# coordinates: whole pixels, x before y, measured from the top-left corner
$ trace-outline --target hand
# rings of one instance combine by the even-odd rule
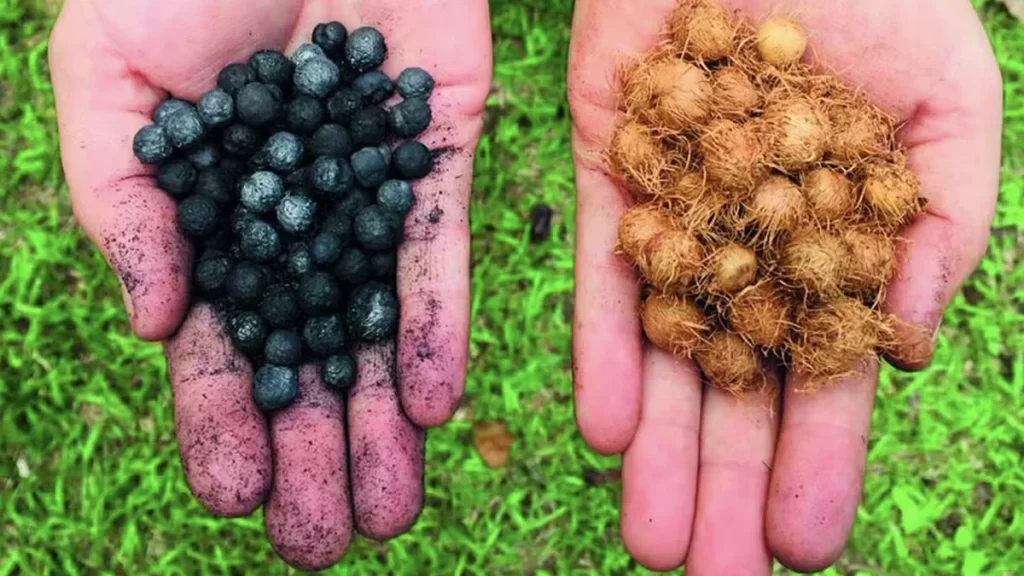
[[[636,273],[613,253],[618,219],[628,205],[628,196],[615,185],[597,159],[615,127],[614,66],[652,47],[675,0],[580,0],[576,3],[568,81],[573,120],[578,196],[575,343],[574,350],[577,421],[591,447],[606,454],[624,452],[621,527],[626,546],[639,562],[663,570],[686,563],[688,574],[770,574],[772,556],[794,570],[819,570],[835,562],[845,544],[858,505],[878,364],[868,360],[866,374],[809,396],[792,393],[800,376],[788,374],[780,395],[758,395],[740,403],[714,388],[701,386],[699,370],[692,362],[681,362],[641,341]],[[997,192],[1000,156],[1001,82],[996,62],[978,20],[967,0],[946,2],[863,0],[836,2],[788,2],[810,32],[809,54],[873,97],[874,102],[908,123],[901,135],[930,206],[904,233],[909,242],[898,278],[891,286],[885,309],[902,320],[890,362],[905,369],[921,369],[929,363],[942,310],[985,252]],[[756,19],[787,5],[759,0],[727,0],[726,5]]]
[[[291,565],[311,569],[327,567],[342,557],[354,530],[374,539],[392,538],[410,528],[423,504],[424,428],[446,422],[462,393],[468,345],[469,285],[468,209],[474,149],[482,127],[482,113],[492,74],[488,6],[484,0],[405,2],[394,0],[242,0],[204,1],[75,0],[66,3],[52,34],[50,51],[64,166],[77,218],[119,276],[133,329],[142,339],[168,340],[166,349],[174,396],[177,435],[190,489],[208,510],[222,516],[248,515],[265,502],[266,528],[275,548]],[[424,66],[436,79],[433,127],[418,138],[430,147],[452,147],[431,176],[414,184],[418,203],[407,219],[406,240],[399,253],[398,292],[401,308],[398,344],[358,351],[359,378],[344,409],[309,366],[303,369],[297,403],[266,421],[251,398],[251,366],[238,354],[208,307],[188,308],[192,250],[176,230],[174,202],[155,186],[154,172],[133,158],[132,138],[167,92],[193,101],[214,86],[219,69],[266,47],[290,52],[309,39],[315,23],[338,19],[349,29],[372,24],[383,31],[390,51],[384,70],[393,77],[406,66]]]

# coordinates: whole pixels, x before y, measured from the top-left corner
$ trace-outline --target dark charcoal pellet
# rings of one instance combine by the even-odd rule
[[[234,119],[234,99],[229,93],[222,89],[217,88],[206,92],[200,99],[197,104],[197,110],[200,117],[205,124],[210,127],[217,128],[228,125]]]
[[[318,99],[301,94],[288,104],[285,119],[285,124],[288,130],[296,134],[305,136],[312,133],[323,124],[327,112]]]
[[[387,125],[388,121],[387,114],[378,105],[362,109],[354,114],[349,124],[349,133],[353,147],[358,148],[380,145],[387,137],[388,133]]]
[[[371,253],[369,257],[371,271],[374,278],[389,282],[395,278],[397,271],[397,252],[394,250],[384,250],[386,251],[375,252]]]
[[[217,295],[224,289],[228,276],[232,269],[233,263],[230,257],[226,254],[217,252],[212,254],[204,254],[197,263],[194,272],[194,283],[200,292],[206,295]]]
[[[209,197],[216,202],[218,206],[227,208],[234,204],[235,198],[233,193],[234,185],[232,178],[226,171],[218,167],[204,169],[199,172],[195,188],[195,193]]]
[[[240,239],[240,246],[243,256],[254,262],[269,262],[281,254],[281,242],[280,237],[276,229],[268,223],[260,220],[255,220],[248,225],[243,232]]]
[[[244,204],[239,204],[234,209],[230,217],[230,227],[233,234],[239,237],[243,230],[253,221],[258,219],[257,214],[245,207]]]
[[[263,268],[255,264],[243,261],[237,264],[228,275],[226,287],[229,298],[241,307],[248,307],[257,305],[260,301],[267,286],[267,276]]]
[[[365,248],[372,251],[386,250],[395,247],[400,239],[399,221],[396,215],[385,212],[377,205],[370,205],[360,210],[357,214],[354,221],[354,232],[356,240]]]
[[[377,146],[377,148],[381,153],[388,165],[390,165],[392,156],[392,150],[389,144],[385,143],[382,143]]]
[[[282,107],[281,101],[266,84],[251,82],[238,91],[235,104],[237,117],[244,123],[250,126],[260,128],[270,125],[280,116]]]
[[[423,132],[430,124],[432,117],[432,112],[426,101],[418,98],[409,98],[395,105],[389,112],[389,127],[392,132],[400,137],[411,138]]]
[[[251,211],[258,214],[263,214],[273,211],[284,196],[285,190],[283,181],[277,174],[267,171],[258,171],[243,181],[240,192],[240,199],[242,204]]]
[[[223,68],[218,76],[217,82],[217,86],[232,96],[236,96],[247,85],[256,81],[256,74],[254,69],[246,63],[232,63]]]
[[[356,113],[363,109],[363,104],[362,97],[354,90],[347,88],[339,88],[328,100],[326,106],[330,117],[333,122],[343,125],[348,125]]]
[[[231,336],[237,348],[247,354],[259,353],[263,349],[267,333],[267,329],[265,324],[257,313],[250,311],[242,311],[237,313],[231,318],[230,325]]]
[[[373,70],[362,74],[355,78],[352,85],[353,89],[357,91],[365,102],[369,104],[380,104],[389,98],[394,92],[394,85],[392,81],[384,72],[377,70]]]
[[[328,357],[341,351],[345,344],[345,332],[341,315],[334,315],[312,317],[306,320],[303,329],[303,339],[307,347],[315,354],[322,357]]]
[[[289,88],[292,84],[295,66],[283,53],[275,50],[262,50],[255,53],[250,59],[250,64],[256,72],[257,80],[265,84],[275,85],[282,88]]]
[[[346,245],[351,236],[352,217],[335,207],[325,218],[320,226],[320,230],[337,236]]]
[[[550,235],[552,216],[553,218],[553,211],[551,207],[544,204],[537,204],[531,210],[530,219],[531,223],[530,234],[532,243],[537,243],[546,240]]]
[[[398,175],[404,179],[411,180],[422,178],[432,171],[434,164],[433,156],[428,148],[419,141],[411,140],[403,143],[396,147],[393,153],[392,164]]]
[[[154,110],[152,117],[153,121],[159,125],[164,126],[171,115],[182,109],[190,108],[193,106],[189,102],[175,98],[170,98],[159,104]]]
[[[333,273],[340,282],[350,288],[364,283],[371,278],[372,272],[370,261],[364,252],[358,248],[350,247],[344,250],[334,266]]]
[[[322,379],[327,386],[336,391],[342,392],[350,388],[355,382],[357,375],[357,366],[355,361],[352,356],[346,353],[341,353],[329,357],[324,361],[321,371]]]
[[[402,216],[408,213],[414,204],[415,200],[411,185],[407,182],[403,180],[388,180],[379,187],[377,193],[377,203],[382,208],[386,210]]]
[[[392,290],[384,284],[375,281],[371,281],[356,288],[353,292],[347,308],[346,324],[350,337],[366,342],[378,342],[394,337],[397,327],[399,312],[398,303]]]
[[[434,81],[431,75],[423,69],[418,67],[411,67],[403,70],[398,76],[396,80],[396,87],[399,94],[404,98],[417,98],[428,99],[432,92],[434,87]]]
[[[294,77],[295,87],[299,92],[321,98],[325,97],[338,86],[340,79],[340,70],[335,63],[326,58],[311,58],[298,65]]]
[[[315,271],[308,274],[301,279],[298,290],[298,300],[300,308],[308,315],[316,315],[327,314],[339,304],[341,297],[341,292],[337,281],[330,274],[320,271]]]
[[[181,198],[189,194],[193,189],[196,183],[198,172],[189,161],[177,157],[161,165],[157,172],[157,182],[160,189],[177,198]]]
[[[284,366],[295,366],[301,361],[302,341],[298,333],[292,330],[275,330],[267,338],[264,350],[264,359],[269,363]]]
[[[316,129],[311,138],[310,147],[310,153],[312,157],[329,156],[340,158],[346,158],[350,156],[352,152],[352,146],[350,137],[346,129],[339,124],[326,124]]]
[[[222,156],[220,146],[210,140],[205,140],[190,148],[187,152],[187,159],[197,168],[202,169],[215,167],[222,162]]]
[[[345,45],[345,57],[349,65],[358,72],[364,72],[378,67],[384,62],[387,56],[387,47],[383,35],[377,30],[371,27],[360,27],[350,33]]]
[[[307,246],[301,243],[291,245],[288,255],[286,264],[288,271],[293,277],[300,278],[304,276],[313,270],[314,264],[311,255]]]
[[[286,232],[293,234],[300,234],[310,230],[316,214],[316,203],[306,195],[295,193],[291,193],[284,197],[277,206],[276,211],[277,221]]]
[[[325,59],[327,56],[323,49],[317,45],[312,43],[303,43],[293,54],[291,59],[296,68],[310,60],[317,58]]]
[[[295,326],[299,320],[301,315],[294,292],[288,287],[276,284],[267,290],[260,304],[260,313],[264,320],[273,328],[285,328]]]
[[[348,34],[347,30],[340,22],[332,21],[333,22],[322,23],[315,26],[313,31],[312,38],[313,42],[322,49],[325,54],[330,57],[336,57],[343,51]]]
[[[248,156],[259,150],[264,141],[264,137],[259,130],[245,124],[236,123],[226,128],[222,136],[222,145],[228,153],[237,156]]]
[[[219,164],[222,169],[231,176],[233,181],[239,181],[243,175],[247,174],[247,169],[244,163],[238,158],[231,156],[222,157]]]
[[[265,413],[282,409],[290,405],[295,399],[298,393],[298,376],[296,370],[289,367],[269,364],[260,368],[255,374],[253,391],[255,404]]]
[[[357,183],[365,188],[376,189],[387,179],[389,166],[386,160],[377,147],[366,147],[355,152],[351,157],[351,166],[353,174]]]
[[[310,182],[314,189],[331,198],[339,198],[352,189],[354,178],[352,170],[346,160],[332,157],[320,157],[313,163],[310,175]]]
[[[303,141],[297,136],[288,132],[277,132],[271,136],[260,150],[253,158],[253,164],[262,168],[267,168],[279,172],[289,172],[298,168],[303,159],[305,151]]]
[[[218,212],[217,207],[213,200],[206,196],[194,194],[182,200],[178,207],[177,218],[179,228],[187,235],[194,238],[203,238],[213,235],[216,231],[218,223],[217,218]]]
[[[335,205],[335,212],[347,215],[350,220],[355,218],[355,216],[361,209],[374,203],[374,193],[364,188],[356,187],[351,192]]]
[[[309,250],[314,262],[318,265],[325,266],[329,265],[338,259],[344,246],[342,239],[338,236],[329,232],[322,232],[313,238],[309,245]]]
[[[158,164],[168,159],[173,152],[173,145],[166,130],[162,126],[148,125],[141,128],[133,137],[133,152],[140,162],[147,164]]]
[[[204,250],[215,250],[226,251],[231,250],[234,239],[230,232],[223,227],[219,227],[219,230],[212,236],[203,239],[196,244]]]

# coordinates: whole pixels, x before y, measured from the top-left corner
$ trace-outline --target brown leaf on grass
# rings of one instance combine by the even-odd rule
[[[583,479],[588,485],[595,486],[612,483],[616,483],[621,481],[621,469],[616,468],[614,469],[601,470],[591,469],[586,469],[583,474]]]
[[[1019,20],[1024,20],[1024,0],[1001,0],[1006,7],[1010,14]]]
[[[514,438],[508,431],[504,423],[500,421],[480,421],[473,424],[473,442],[483,461],[489,466],[495,468],[504,466],[507,461],[508,453]]]

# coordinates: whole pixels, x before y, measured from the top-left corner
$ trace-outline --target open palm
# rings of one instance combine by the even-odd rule
[[[141,338],[167,341],[167,354],[174,395],[177,436],[190,488],[207,509],[223,516],[247,515],[264,503],[267,531],[276,549],[289,563],[306,568],[324,568],[342,557],[354,530],[380,540],[405,532],[423,505],[423,429],[447,421],[463,391],[468,333],[469,250],[467,212],[474,148],[482,126],[482,112],[492,73],[487,3],[480,0],[439,0],[410,3],[393,0],[183,0],[174,2],[127,0],[80,0],[67,2],[52,34],[50,52],[64,166],[77,219],[119,275],[133,328]],[[265,47],[290,52],[309,39],[315,24],[337,19],[350,30],[366,24],[382,30],[390,49],[384,70],[393,77],[408,65],[424,67],[438,83],[431,100],[435,124],[418,138],[430,147],[450,147],[431,176],[414,184],[418,202],[407,218],[406,240],[399,252],[398,292],[401,308],[398,344],[374,346],[358,351],[359,376],[345,409],[310,366],[302,369],[296,403],[266,420],[252,400],[250,365],[234,348],[209,307],[188,308],[192,250],[176,229],[174,201],[156,188],[153,172],[132,156],[132,137],[167,93],[193,101],[215,85],[218,70]]]
[[[574,349],[577,420],[583,435],[596,451],[624,454],[623,537],[633,556],[650,567],[667,569],[685,562],[689,574],[769,574],[772,557],[797,570],[817,570],[834,562],[844,546],[858,505],[878,364],[867,360],[863,376],[847,379],[831,389],[807,395],[794,393],[800,375],[788,374],[780,394],[766,393],[742,403],[711,387],[702,387],[699,370],[692,362],[678,362],[643,341],[637,311],[639,288],[635,272],[613,254],[618,220],[631,201],[596,160],[615,128],[614,66],[652,47],[675,0],[578,0],[568,74],[578,194],[575,343]],[[772,8],[796,13],[811,34],[809,56],[864,90],[878,105],[907,123],[901,134],[929,207],[905,232],[908,247],[901,256],[900,275],[891,285],[885,308],[901,320],[890,362],[904,369],[920,369],[930,362],[934,334],[944,307],[984,253],[997,191],[1000,146],[1001,80],[989,45],[968,0],[946,2],[870,0],[831,2],[725,0],[725,5],[758,20]]]

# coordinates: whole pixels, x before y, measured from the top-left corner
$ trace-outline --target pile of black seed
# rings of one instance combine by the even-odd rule
[[[406,68],[394,81],[378,69],[388,56],[384,37],[371,26],[348,31],[338,21],[316,25],[311,42],[303,45],[290,57],[276,50],[260,50],[244,63],[232,63],[220,71],[216,86],[194,103],[170,97],[153,112],[153,122],[134,135],[133,152],[142,163],[158,165],[157,180],[160,188],[178,200],[177,225],[196,247],[192,299],[212,303],[223,318],[236,347],[254,363],[254,398],[262,410],[277,410],[290,404],[297,394],[299,365],[316,361],[327,384],[340,393],[353,384],[357,369],[349,350],[356,342],[378,342],[394,338],[397,332],[396,253],[414,196],[409,182],[426,176],[434,167],[434,153],[413,138],[426,129],[433,118],[427,101],[435,85],[431,75],[419,68]],[[402,99],[386,107],[396,90]]]

